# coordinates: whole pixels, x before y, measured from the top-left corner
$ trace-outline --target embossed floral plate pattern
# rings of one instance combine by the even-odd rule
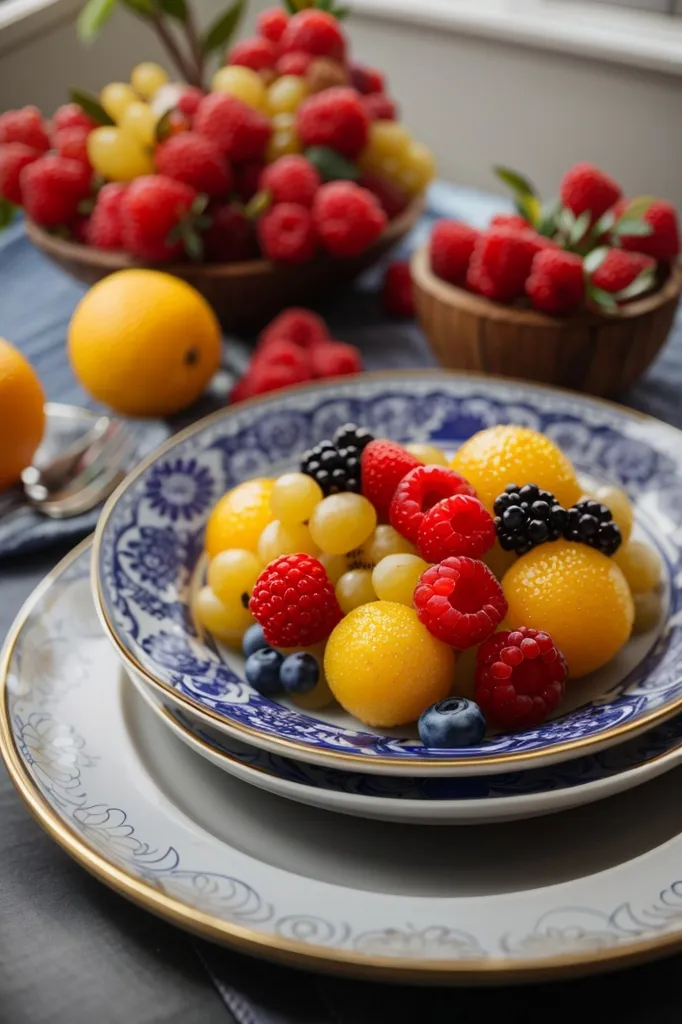
[[[678,431],[611,404],[543,387],[488,378],[429,371],[404,375],[381,374],[302,389],[240,406],[204,420],[161,448],[130,476],[104,510],[96,536],[95,588],[104,623],[124,658],[179,705],[207,712],[217,727],[252,744],[312,762],[392,774],[471,774],[534,766],[597,750],[646,728],[682,707],[682,549],[677,525],[682,509],[682,445]],[[573,684],[570,691],[579,704],[534,730],[486,738],[481,744],[459,752],[428,749],[408,734],[375,735],[350,718],[328,721],[262,697],[246,684],[227,656],[197,635],[189,608],[192,576],[201,553],[204,527],[216,498],[246,477],[275,474],[295,463],[301,451],[351,418],[377,434],[401,440],[429,440],[451,450],[480,428],[501,422],[521,423],[542,431],[559,443],[581,472],[624,486],[636,502],[639,523],[663,556],[671,589],[668,626],[652,647],[628,652],[601,672],[595,682]]]
[[[441,828],[437,843],[425,843],[422,828],[359,821],[281,800],[231,779],[185,749],[138,701],[102,636],[88,588],[89,551],[86,544],[63,562],[26,603],[4,647],[0,680],[0,747],[14,782],[39,821],[75,858],[113,887],[149,909],[207,937],[311,968],[362,973],[384,978],[445,982],[535,978],[615,966],[682,946],[682,815],[676,811],[677,772],[611,801],[554,818],[549,832],[534,821],[467,829]],[[501,842],[509,856],[498,857]],[[595,842],[579,842],[588,833]]]

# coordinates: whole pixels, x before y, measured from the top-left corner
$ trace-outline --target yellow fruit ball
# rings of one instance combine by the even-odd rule
[[[346,572],[339,578],[335,588],[336,596],[343,613],[347,614],[354,609],[377,599],[372,582],[372,571],[367,569],[353,569]]]
[[[133,69],[131,76],[131,85],[134,91],[145,100],[151,100],[158,90],[170,80],[166,72],[160,65],[153,62],[142,62]]]
[[[254,622],[254,618],[240,600],[224,603],[219,600],[208,585],[199,590],[194,599],[193,609],[197,621],[214,636],[222,642],[233,646],[239,645],[246,631]]]
[[[220,552],[230,548],[240,547],[255,553],[262,531],[272,519],[270,499],[274,481],[266,478],[255,478],[239,485],[223,496],[216,504],[207,523],[205,545],[209,557],[214,558]]]
[[[266,161],[270,164],[282,156],[301,153],[302,151],[302,146],[298,135],[294,128],[281,128],[274,131],[271,136],[266,151]]]
[[[72,368],[80,383],[94,398],[124,415],[157,417],[174,414],[196,401],[218,368],[221,354],[221,331],[213,310],[197,290],[177,277],[154,270],[130,269],[114,273],[95,284],[80,301],[69,325],[68,350]],[[236,541],[222,547],[245,546]]]
[[[634,512],[628,495],[621,489],[612,485],[604,485],[596,488],[590,495],[596,500],[608,507],[612,514],[614,520],[619,527],[624,544],[627,544],[631,534],[634,522]]]
[[[495,498],[502,493],[507,485],[513,483],[520,487],[526,484],[534,484],[551,492],[562,506],[569,507],[578,500],[581,490],[575,471],[569,459],[547,436],[528,428],[511,425],[497,425],[478,432],[463,444],[449,464],[474,487],[480,499],[492,514]]]
[[[412,607],[414,592],[420,577],[428,569],[430,564],[415,554],[404,553],[390,555],[381,560],[374,569],[372,575],[372,580],[375,592],[380,599],[399,603]]]
[[[507,551],[502,548],[497,540],[496,540],[492,548],[482,556],[482,560],[494,574],[498,580],[501,580],[507,571],[516,560],[517,556],[514,551]]]
[[[301,523],[286,525],[278,520],[274,520],[265,526],[258,541],[257,552],[264,566],[284,555],[302,553],[317,555],[317,546],[312,540],[309,528]]]
[[[271,119],[273,128],[276,130],[283,129],[292,129],[295,125],[295,115],[290,113],[278,113],[273,115]]]
[[[633,633],[638,635],[648,632],[661,624],[663,611],[663,599],[658,590],[652,590],[646,593],[633,595],[635,614],[633,629]]]
[[[290,113],[295,112],[300,104],[309,95],[309,88],[304,78],[292,75],[284,75],[274,81],[267,90],[267,105],[271,114]]]
[[[245,603],[244,597],[249,598],[254,585],[264,566],[263,562],[253,553],[245,549],[233,548],[218,553],[210,563],[207,575],[208,584],[218,599],[224,603],[239,601]]]
[[[111,126],[102,126],[92,130],[87,139],[87,151],[90,162],[94,170],[109,181],[130,181],[137,177],[154,173],[155,168],[152,156],[130,132]]]
[[[370,123],[367,145],[360,155],[358,162],[362,169],[370,169],[376,166],[381,166],[383,161],[387,159],[396,161],[396,168],[402,163],[413,141],[411,136],[407,129],[399,122],[383,120],[377,120]]]
[[[541,545],[519,558],[505,575],[502,584],[508,607],[507,618],[513,629],[523,625],[548,632],[567,660],[570,676],[576,679],[605,665],[628,640],[633,625],[634,609],[632,598],[626,579],[615,561],[587,545],[559,540]]]
[[[306,522],[310,517],[314,508],[323,498],[323,493],[316,481],[306,474],[295,472],[281,475],[275,482],[271,497],[271,505],[274,517],[286,525],[294,525]]]
[[[247,67],[236,65],[221,67],[216,73],[212,81],[212,90],[232,96],[240,100],[248,106],[260,111],[267,109],[268,92],[262,79],[257,72]]]
[[[367,562],[374,567],[383,559],[390,555],[399,554],[416,554],[416,547],[391,526],[386,524],[379,524],[364,546],[363,555]]]
[[[119,122],[124,112],[130,104],[137,101],[138,97],[133,89],[129,84],[120,82],[112,82],[105,86],[100,93],[100,102],[105,111],[115,122]]]
[[[156,132],[157,118],[150,106],[146,103],[139,101],[130,104],[124,112],[119,122],[120,130],[130,135],[140,144],[147,147],[154,146],[156,142]]]
[[[403,158],[400,169],[397,175],[397,181],[409,194],[417,194],[424,191],[434,178],[436,174],[436,166],[435,159],[432,153],[423,143],[413,142],[408,148]]]
[[[446,697],[450,692],[454,676],[455,658],[453,650],[438,640],[421,624],[414,611],[401,604],[379,600],[362,606],[351,612],[336,626],[327,643],[324,663],[327,680],[335,697],[346,710],[367,724],[378,727],[392,727],[415,721],[428,706]]]
[[[43,437],[45,422],[45,397],[41,383],[34,369],[22,353],[7,341],[0,337],[0,491],[17,482],[23,470],[30,465]]]
[[[371,503],[363,496],[349,492],[344,492],[326,497],[314,509],[310,519],[310,532],[313,540],[321,550],[329,554],[344,554],[360,547],[372,533],[376,526],[376,511]]]
[[[343,574],[349,570],[348,561],[346,555],[340,555],[321,553],[317,556],[326,571],[328,577],[333,584],[336,584]]]
[[[432,445],[424,443],[414,443],[405,445],[405,449],[426,465],[437,465],[448,466],[448,461],[442,450]]]
[[[613,557],[623,573],[633,594],[643,594],[655,588],[660,582],[662,570],[662,560],[657,551],[649,545],[637,540],[632,540],[621,546]]]

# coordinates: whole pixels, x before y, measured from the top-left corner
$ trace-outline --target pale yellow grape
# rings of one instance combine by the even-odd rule
[[[166,71],[159,65],[153,62],[142,62],[133,69],[131,76],[131,85],[136,93],[146,100],[151,100],[161,86],[165,85],[169,80]]]
[[[227,603],[221,602],[216,596],[210,586],[205,586],[196,593],[193,606],[194,613],[198,622],[220,641],[233,646],[239,645],[245,632],[254,623],[254,618],[240,600],[234,600]]]
[[[405,445],[405,449],[426,465],[437,465],[448,466],[448,461],[442,450],[432,445],[421,443],[413,443]]]
[[[323,498],[323,493],[317,482],[307,475],[302,473],[292,472],[280,476],[275,482],[270,500],[273,515],[285,525],[296,525],[308,521],[314,509]]]
[[[237,65],[221,67],[214,76],[212,83],[212,90],[235,97],[250,107],[262,111],[267,108],[267,90],[261,77],[257,72],[249,68]]]
[[[328,577],[333,584],[336,584],[341,577],[348,569],[348,562],[345,555],[338,555],[325,553],[321,553],[318,557],[324,567]]]
[[[633,594],[643,594],[657,586],[661,578],[662,564],[660,556],[654,548],[640,541],[633,540],[626,544],[621,546],[613,557],[623,573]]]
[[[632,505],[628,496],[622,489],[611,485],[604,485],[597,488],[592,494],[595,499],[609,508],[615,521],[619,528],[623,539],[623,545],[628,542],[633,528],[634,516]]]
[[[365,569],[353,569],[343,574],[338,581],[335,588],[336,596],[343,613],[347,614],[354,609],[377,599],[372,582],[372,571]]]
[[[88,157],[94,170],[107,180],[114,181],[130,181],[139,176],[153,174],[155,169],[151,155],[144,149],[138,141],[129,134],[116,127],[110,126],[102,126],[92,130],[87,139],[87,147]]]
[[[274,130],[287,129],[293,129],[295,124],[295,115],[291,113],[283,112],[272,115],[271,119]]]
[[[244,594],[250,596],[254,585],[264,566],[263,562],[252,552],[245,549],[228,549],[221,552],[210,562],[207,577],[208,584],[220,601],[227,603],[231,601],[241,600]]]
[[[299,154],[302,150],[302,146],[298,135],[293,127],[287,128],[280,128],[274,131],[270,138],[266,152],[266,158],[267,162],[273,162],[280,157],[286,155]]]
[[[156,130],[157,118],[147,103],[137,101],[129,105],[123,113],[119,122],[119,126],[122,131],[132,135],[137,142],[144,146],[154,146],[156,139]]]
[[[269,110],[272,114],[285,113],[294,113],[310,91],[304,78],[292,75],[284,75],[274,81],[267,90],[267,103]]]
[[[376,527],[376,512],[373,506],[365,497],[348,491],[325,497],[315,508],[310,519],[310,531],[313,540],[321,550],[330,554],[343,554],[360,547],[367,539]]]
[[[412,607],[415,588],[420,577],[429,567],[429,563],[417,555],[411,554],[396,554],[388,556],[380,561],[372,572],[372,582],[377,596],[382,600],[396,602]]]
[[[258,542],[257,551],[258,556],[265,565],[284,555],[302,553],[313,555],[317,555],[317,547],[311,537],[309,528],[303,524],[299,524],[286,526],[278,520],[274,520],[263,529],[263,531]]]
[[[400,165],[412,142],[412,137],[403,125],[395,121],[377,120],[370,124],[367,145],[360,155],[358,162],[362,169],[373,169],[384,166],[387,159],[394,160],[396,169]]]
[[[633,628],[633,634],[640,634],[648,632],[660,623],[662,612],[662,597],[658,590],[652,590],[642,594],[635,594],[633,598],[635,613]]]
[[[364,556],[368,562],[375,566],[384,558],[390,555],[404,553],[416,554],[416,549],[414,545],[403,537],[391,525],[380,524],[369,539],[364,548]]]
[[[102,90],[99,97],[101,105],[109,116],[116,122],[120,120],[124,112],[131,103],[138,101],[138,97],[133,89],[129,84],[120,82],[112,82],[105,86]]]
[[[401,163],[396,179],[408,192],[415,194],[424,191],[436,175],[436,163],[433,154],[425,144],[418,142],[412,142],[408,148]]]

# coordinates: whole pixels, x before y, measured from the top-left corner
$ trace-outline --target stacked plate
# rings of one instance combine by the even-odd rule
[[[147,908],[208,937],[313,968],[404,980],[490,982],[597,970],[682,946],[682,812],[677,797],[682,759],[682,450],[678,431],[618,407],[545,388],[479,377],[427,372],[376,376],[296,390],[214,415],[179,435],[137,468],[108,503],[94,540],[83,543],[42,583],[20,614],[3,652],[0,741],[10,772],[30,807],[53,836],[90,870]],[[242,661],[196,630],[189,607],[202,573],[203,530],[215,500],[244,478],[277,474],[295,464],[300,452],[350,419],[396,440],[431,441],[451,451],[475,431],[502,421],[532,426],[556,440],[583,475],[624,487],[636,503],[637,529],[659,551],[666,569],[661,623],[629,644],[607,668],[571,686],[561,714],[533,731],[495,736],[462,751],[426,750],[410,730],[370,731],[338,709],[310,711],[260,696],[244,681]]]

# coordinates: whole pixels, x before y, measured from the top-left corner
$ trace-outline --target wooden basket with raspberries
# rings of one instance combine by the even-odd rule
[[[0,114],[0,226],[23,207],[30,239],[65,270],[89,284],[123,267],[159,265],[190,282],[210,301],[227,329],[251,330],[267,322],[284,306],[307,303],[356,276],[386,253],[412,226],[422,208],[421,196],[436,171],[431,153],[400,124],[381,71],[352,63],[340,19],[345,14],[328,0],[285,3],[288,9],[270,8],[258,17],[258,36],[235,43],[205,89],[207,61],[224,50],[245,3],[240,0],[200,37],[187,3],[167,0],[150,20],[187,83],[171,83],[161,66],[143,63],[133,70],[130,83],[109,83],[97,97],[79,91],[46,122],[34,106]],[[81,33],[90,38],[112,6],[89,0],[80,17]]]
[[[550,383],[604,396],[615,396],[633,384],[650,365],[665,342],[673,322],[682,286],[677,215],[670,203],[649,197],[623,198],[620,186],[595,166],[581,162],[563,175],[559,200],[543,204],[528,181],[517,173],[500,167],[496,173],[514,190],[517,213],[494,217],[485,232],[456,221],[442,221],[434,226],[430,242],[414,254],[411,265],[417,314],[437,356],[447,368],[479,371]]]

